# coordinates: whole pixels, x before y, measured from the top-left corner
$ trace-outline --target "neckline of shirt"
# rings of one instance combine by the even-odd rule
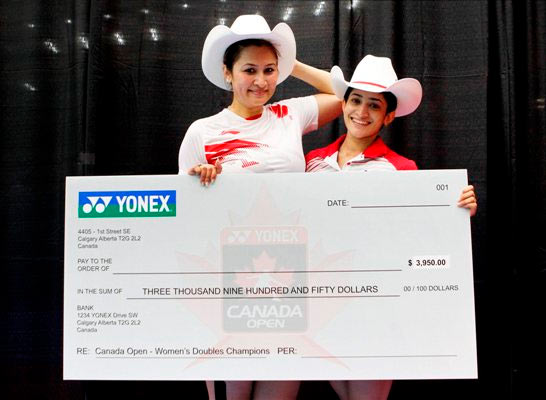
[[[252,121],[260,119],[264,113],[264,109],[262,109],[262,112],[258,114],[256,114],[252,116],[247,117],[243,117],[241,116],[229,109],[229,107],[226,107],[224,110],[230,114],[234,116],[239,119],[247,121]]]

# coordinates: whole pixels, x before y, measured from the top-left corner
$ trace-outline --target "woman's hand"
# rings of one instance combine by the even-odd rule
[[[217,160],[214,165],[210,164],[198,164],[188,170],[188,175],[199,175],[201,184],[205,186],[208,186],[215,181],[217,175],[221,173],[222,169],[221,163]]]
[[[466,208],[470,210],[470,215],[471,217],[475,215],[477,211],[477,200],[474,191],[474,187],[471,185],[464,187],[458,202],[458,206]]]

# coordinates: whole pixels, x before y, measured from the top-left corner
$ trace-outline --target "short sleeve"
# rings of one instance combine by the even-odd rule
[[[179,174],[185,174],[192,167],[200,163],[205,164],[207,161],[204,152],[204,147],[200,132],[198,121],[196,121],[190,125],[185,135],[179,150]]]

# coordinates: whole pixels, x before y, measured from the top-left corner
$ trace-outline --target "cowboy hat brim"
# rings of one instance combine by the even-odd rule
[[[278,50],[278,64],[279,76],[277,82],[278,85],[289,77],[293,69],[296,57],[296,44],[294,35],[290,27],[284,23],[278,23],[271,32],[260,33],[237,34],[228,27],[223,25],[219,25],[213,28],[209,33],[205,41],[202,54],[202,68],[205,75],[208,80],[217,86],[225,90],[232,90],[224,79],[223,64],[223,59],[226,49],[232,44],[239,41],[247,39],[263,39],[269,41]]]
[[[421,102],[422,96],[422,88],[420,83],[416,79],[410,78],[405,78],[398,80],[391,85],[386,87],[366,82],[346,82],[342,70],[337,66],[333,66],[330,72],[331,81],[335,95],[339,98],[343,100],[346,92],[349,87],[365,91],[377,93],[384,92],[391,92],[397,97],[397,107],[395,111],[395,117],[399,117],[407,115],[415,111]]]

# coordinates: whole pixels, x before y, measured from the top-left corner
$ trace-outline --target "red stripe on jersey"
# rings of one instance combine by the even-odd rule
[[[235,139],[222,143],[215,144],[209,145],[205,145],[205,153],[208,164],[213,164],[219,158],[229,155],[238,153],[240,149],[247,148],[253,148],[266,147],[268,146],[263,144],[242,140]]]
[[[278,118],[282,118],[288,114],[288,108],[286,105],[276,104],[274,105],[272,105],[268,108],[274,113],[275,113]]]
[[[256,165],[259,163],[255,161],[249,161],[242,159],[241,160],[242,164],[242,168],[246,168],[251,166]]]
[[[245,118],[247,120],[254,120],[259,119],[262,115],[262,113],[261,113]]]
[[[372,160],[383,157],[397,170],[418,170],[417,166],[415,162],[400,155],[389,149],[380,137],[375,138],[377,139],[362,153],[366,160],[355,162],[355,164],[363,164]],[[338,152],[346,136],[344,134],[328,146],[311,151],[305,156],[306,164],[306,171],[308,172],[331,168],[322,160]]]
[[[306,168],[305,172],[318,172],[322,170],[329,170],[333,169],[330,165],[325,162],[324,163],[324,158],[319,157],[315,157],[306,161]]]
[[[229,134],[238,134],[241,132],[237,130],[225,130],[221,132],[220,135]]]
[[[305,157],[306,163],[313,159],[318,158],[323,159],[333,154],[338,151],[346,136],[347,135],[343,135],[327,146],[322,148],[316,149],[309,152]]]

